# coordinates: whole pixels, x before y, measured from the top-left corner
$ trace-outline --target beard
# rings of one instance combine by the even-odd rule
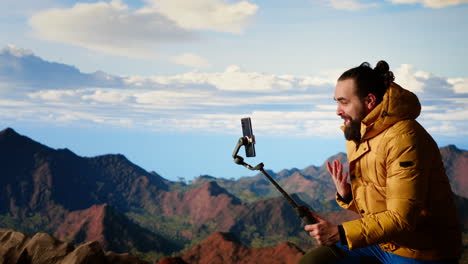
[[[346,140],[350,140],[354,141],[357,145],[360,144],[362,136],[361,133],[361,121],[366,117],[366,113],[362,110],[360,111],[359,111],[356,118],[346,117],[351,121],[347,124],[346,124],[344,129],[344,133]]]
[[[344,135],[346,139],[347,140],[351,140],[355,142],[357,144],[359,144],[361,140],[361,120],[351,120],[350,123],[345,126],[344,131]]]

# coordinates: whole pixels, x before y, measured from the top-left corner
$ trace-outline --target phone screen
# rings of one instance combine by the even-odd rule
[[[255,144],[254,136],[252,130],[251,120],[250,117],[246,117],[248,118],[242,118],[241,121],[242,128],[243,134],[244,137],[248,137],[254,140],[248,142],[245,146],[246,154],[247,157],[254,157],[256,156],[254,144]]]

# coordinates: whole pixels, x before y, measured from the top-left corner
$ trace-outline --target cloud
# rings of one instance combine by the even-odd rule
[[[414,66],[407,64],[401,64],[400,67],[393,71],[395,76],[395,82],[409,90],[415,93],[419,93],[423,91],[423,89],[424,83],[417,78],[417,74],[415,74]]]
[[[326,0],[329,6],[336,9],[343,10],[354,11],[366,9],[373,8],[380,6],[380,4],[375,1],[355,0]],[[420,4],[428,8],[441,8],[458,5],[464,4],[468,3],[468,0],[385,0],[388,2],[395,4]]]
[[[452,85],[454,90],[455,90],[455,93],[460,93],[468,94],[468,78],[454,78],[452,79],[448,79],[449,84],[451,84]]]
[[[30,50],[17,47],[16,46],[12,44],[9,44],[0,50],[0,54],[4,54],[8,53],[16,57],[23,57],[33,55],[33,52]]]
[[[430,126],[427,128],[428,132],[432,133],[441,134],[449,136],[456,136],[460,135],[460,132],[458,128],[450,123],[451,122],[441,122],[443,123],[436,126]],[[462,135],[467,135],[468,133],[464,132],[466,133],[462,133]]]
[[[198,68],[208,67],[209,63],[206,59],[195,54],[189,53],[185,53],[178,56],[173,57],[172,56],[171,61],[177,64],[191,67]]]
[[[407,64],[403,64],[394,71],[395,76],[395,82],[419,95],[422,99],[441,98],[445,98],[468,95],[468,79],[464,78],[447,78],[423,71],[416,70],[414,66]]]
[[[175,86],[189,84],[203,85],[206,87],[211,87],[220,90],[230,92],[268,93],[272,92],[277,93],[300,90],[304,92],[310,89],[314,89],[323,91],[324,88],[329,88],[335,84],[335,80],[331,80],[323,77],[306,77],[287,75],[280,75],[252,72],[245,72],[238,66],[232,65],[226,68],[224,72],[214,73],[210,73],[190,72],[178,75],[163,77],[164,76],[150,77],[130,77],[125,80],[128,84],[140,85],[170,85]]]
[[[178,0],[162,1],[147,1],[148,5],[136,10],[132,10],[120,0],[111,0],[108,2],[100,1],[93,3],[78,3],[69,8],[57,8],[45,10],[35,14],[29,19],[29,23],[35,36],[41,39],[74,45],[109,54],[141,58],[156,57],[161,56],[155,51],[159,45],[200,40],[200,30],[211,30],[241,33],[250,17],[254,15],[258,7],[245,1],[229,4],[223,2],[219,0],[187,1]]]
[[[359,0],[329,0],[329,2],[330,6],[336,9],[354,11],[358,10],[371,8],[376,7],[379,5],[375,3],[365,3]]]
[[[245,1],[230,4],[223,0],[199,0],[195,1],[191,0],[146,0],[150,5],[169,18],[177,23],[182,28],[194,30],[209,30],[234,33],[241,33],[252,17],[258,10],[258,6]]]
[[[180,27],[163,15],[155,11],[151,12],[130,11],[128,7],[118,0],[113,0],[109,2],[79,3],[70,8],[51,9],[40,12],[32,16],[29,21],[35,35],[42,39],[74,45],[111,54],[139,57],[155,56],[153,49],[158,44],[193,40],[197,38],[196,34]]]
[[[468,3],[468,0],[386,0],[388,1],[395,4],[421,4],[426,7],[433,8],[443,8],[445,7],[459,5]]]
[[[34,55],[32,51],[16,47],[13,45],[9,45],[0,50],[0,81],[4,84],[0,86],[0,92],[10,92],[14,90],[29,91],[43,88],[52,89],[62,89],[65,87],[69,88],[73,87],[100,86],[115,87],[121,85],[122,78],[110,75],[103,72],[97,72],[90,74],[81,73],[76,67],[60,63],[46,61],[41,58]]]
[[[212,73],[194,72],[170,76],[113,76],[100,72],[92,74],[81,74],[79,70],[68,65],[44,61],[30,52],[24,52],[20,49],[9,47],[0,56],[0,90],[9,85],[9,92],[4,92],[0,101],[0,112],[1,120],[12,120],[19,122],[39,122],[43,124],[86,126],[136,127],[147,130],[231,133],[237,133],[240,117],[251,116],[255,123],[256,131],[265,135],[277,136],[284,135],[297,137],[308,136],[333,138],[342,136],[339,127],[343,121],[336,116],[336,105],[332,98],[336,77],[282,75],[242,71],[238,66],[229,66],[225,71]],[[443,135],[468,135],[468,93],[465,78],[455,78],[451,79],[415,69],[413,65],[403,64],[394,71],[398,81],[406,87],[414,90],[422,102],[423,110],[418,120],[433,133]],[[55,79],[45,80],[29,77],[50,63],[55,71],[61,73]],[[82,81],[72,86],[64,85],[65,80],[74,76]],[[11,74],[11,64],[21,65],[17,69],[17,74]],[[29,89],[20,89],[26,81]]]

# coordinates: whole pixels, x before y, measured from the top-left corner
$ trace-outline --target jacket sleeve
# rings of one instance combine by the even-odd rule
[[[413,230],[417,225],[423,214],[423,204],[426,199],[428,184],[428,180],[423,173],[422,163],[424,165],[422,146],[417,144],[415,136],[410,134],[401,134],[390,139],[380,154],[386,156],[386,210],[379,213],[366,215],[360,219],[343,223],[348,243],[350,249],[358,248],[391,241],[394,236],[402,232],[409,230]]]
[[[337,192],[335,196],[336,201],[340,207],[344,208],[345,209],[350,210],[354,212],[358,213],[354,203],[354,201],[351,196],[349,201],[341,197]]]

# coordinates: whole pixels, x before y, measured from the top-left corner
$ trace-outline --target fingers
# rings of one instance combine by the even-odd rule
[[[332,163],[334,164],[332,164],[329,162],[326,163],[328,172],[334,177],[338,176],[337,175],[338,170],[338,166],[339,162],[336,160],[335,159]]]
[[[328,162],[326,163],[328,171],[331,175],[334,175],[333,169],[330,163],[331,162]]]
[[[325,219],[322,218],[314,212],[311,210],[309,210],[312,216],[319,222],[323,221]]]
[[[342,174],[343,167],[341,163],[337,160],[335,160],[335,170],[339,176],[340,175]]]
[[[347,182],[347,181],[349,174],[348,173],[344,173],[343,175],[343,179],[341,179],[345,182]]]
[[[331,244],[333,243],[329,243],[329,235],[327,232],[326,227],[327,226],[322,223],[317,223],[319,224],[306,225],[304,228],[309,234],[312,237],[317,241],[319,245],[326,245]]]
[[[304,226],[304,230],[310,233],[313,232],[315,233],[318,232],[318,224],[309,224],[311,225],[306,225]]]

